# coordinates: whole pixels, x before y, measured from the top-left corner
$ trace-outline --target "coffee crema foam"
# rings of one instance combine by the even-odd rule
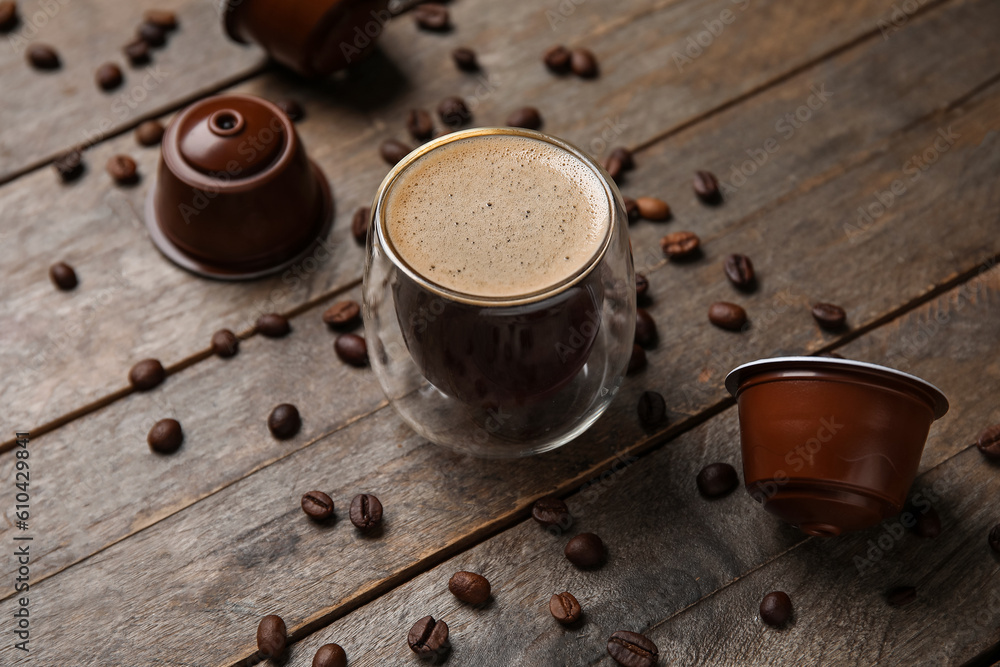
[[[564,281],[589,263],[604,242],[610,222],[610,204],[602,181],[594,171],[570,153],[548,142],[528,137],[498,134],[467,137],[442,145],[417,159],[397,176],[385,204],[386,231],[398,254],[417,274],[446,289],[476,297],[514,297],[538,292]]]

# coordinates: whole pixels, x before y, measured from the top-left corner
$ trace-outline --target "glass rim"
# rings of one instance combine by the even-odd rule
[[[603,260],[610,246],[615,230],[616,204],[615,187],[611,178],[599,163],[583,151],[566,141],[534,130],[506,127],[478,127],[453,132],[428,142],[411,152],[392,168],[381,183],[376,193],[372,208],[373,242],[378,243],[395,268],[401,271],[422,288],[448,300],[473,305],[494,307],[523,305],[538,302],[558,295],[585,279]],[[525,137],[548,143],[569,153],[594,172],[601,183],[608,200],[608,218],[605,235],[597,249],[587,262],[571,275],[557,283],[531,293],[509,297],[490,297],[460,292],[431,281],[411,267],[395,248],[387,231],[384,211],[389,193],[396,180],[419,159],[428,153],[447,144],[472,137],[490,135],[505,135]]]

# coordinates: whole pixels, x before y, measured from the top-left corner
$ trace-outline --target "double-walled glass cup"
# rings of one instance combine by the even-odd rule
[[[373,203],[363,288],[365,328],[372,368],[392,405],[413,430],[430,441],[481,457],[518,457],[553,450],[584,432],[607,408],[621,384],[633,346],[636,304],[635,285],[624,205],[615,183],[591,157],[566,142],[537,132],[511,128],[479,128],[448,134],[415,150],[396,165],[383,181]],[[483,297],[444,287],[412,268],[394,244],[387,224],[387,200],[401,176],[420,158],[449,144],[487,135],[502,142],[506,136],[546,142],[594,173],[602,186],[609,215],[596,251],[569,277],[539,290],[511,297]]]

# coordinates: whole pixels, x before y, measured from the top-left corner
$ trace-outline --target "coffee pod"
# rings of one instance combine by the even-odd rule
[[[307,77],[324,76],[345,68],[369,55],[391,16],[387,8],[388,0],[223,0],[222,6],[225,30],[232,39],[240,43],[255,43],[264,48],[273,59]]]
[[[183,268],[206,277],[235,280],[255,278],[281,270],[312,250],[315,244],[329,232],[333,216],[333,203],[328,182],[318,167],[309,160],[290,120],[274,105],[262,99],[243,95],[222,95],[201,100],[179,113],[164,133],[156,178],[146,199],[145,218],[151,238],[164,255]]]
[[[749,493],[771,513],[814,536],[830,536],[870,527],[900,512],[916,474],[931,423],[948,412],[948,400],[936,386],[909,374],[875,364],[832,358],[784,357],[748,362],[729,373],[724,384],[738,404],[745,485]]]

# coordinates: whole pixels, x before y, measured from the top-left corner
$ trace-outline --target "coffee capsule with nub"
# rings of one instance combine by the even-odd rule
[[[937,387],[912,375],[878,365],[835,358],[787,357],[755,361],[738,367],[726,377],[726,386],[738,404],[745,483],[747,490],[768,511],[811,535],[829,536],[870,527],[900,512],[916,474],[931,423],[948,412],[948,400]]]

